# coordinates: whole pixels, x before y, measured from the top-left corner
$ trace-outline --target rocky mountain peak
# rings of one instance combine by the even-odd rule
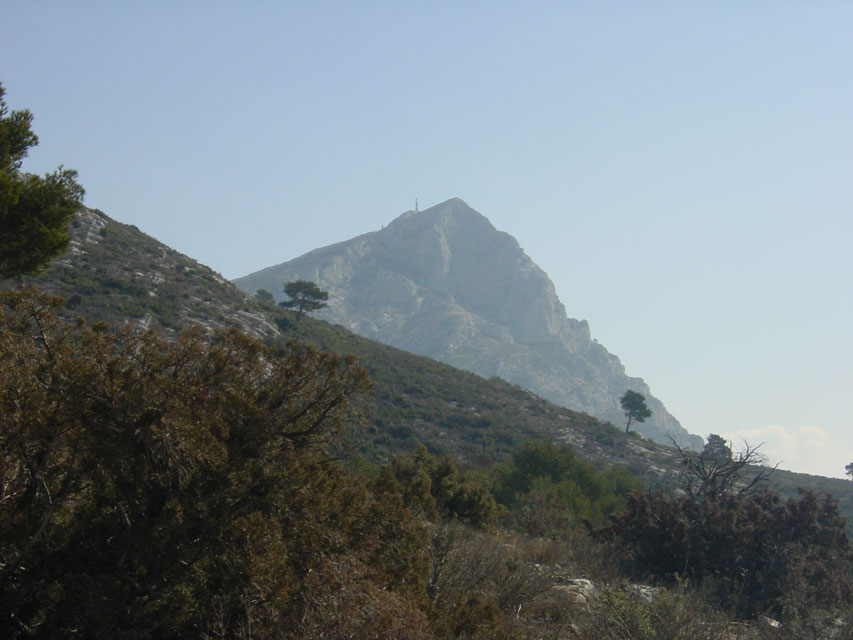
[[[311,252],[303,256],[238,279],[234,283],[250,294],[263,287],[282,300],[284,282],[300,279],[313,281],[329,293],[329,306],[317,316],[342,325],[355,333],[486,376],[499,376],[564,406],[619,423],[623,420],[618,398],[629,388],[646,395],[655,416],[637,429],[659,441],[668,442],[670,433],[686,444],[698,444],[650,393],[642,379],[627,377],[619,360],[591,338],[587,321],[569,318],[548,276],[527,256],[513,236],[496,229],[487,218],[456,197],[425,210],[405,212],[382,229]]]

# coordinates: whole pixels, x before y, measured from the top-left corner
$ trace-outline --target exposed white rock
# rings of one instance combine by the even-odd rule
[[[630,587],[633,595],[638,599],[645,604],[651,604],[657,596],[660,591],[660,588],[653,587],[646,585],[634,584]]]
[[[574,578],[567,581],[563,584],[555,585],[552,589],[563,594],[573,602],[586,605],[591,604],[598,594],[598,590],[596,586],[592,581],[582,578]]]
[[[641,379],[628,377],[619,359],[591,338],[588,322],[568,317],[547,275],[527,256],[512,236],[496,230],[488,220],[457,198],[423,211],[405,213],[380,230],[310,252],[304,256],[235,280],[235,284],[250,294],[265,288],[281,301],[284,283],[298,279],[313,281],[329,293],[328,307],[316,315],[358,334],[489,377],[498,376],[527,388],[549,400],[618,424],[624,420],[618,399],[629,388],[644,394],[654,416],[636,430],[660,442],[668,443],[671,433],[683,444],[701,446],[700,438],[688,435]]]
[[[782,628],[782,623],[779,621],[769,617],[761,615],[758,619],[759,627],[778,630]]]

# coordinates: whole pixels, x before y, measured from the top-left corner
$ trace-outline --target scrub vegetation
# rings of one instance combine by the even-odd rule
[[[169,341],[153,331],[58,320],[64,301],[31,288],[4,291],[0,331],[0,482],[0,631],[4,637],[397,638],[725,637],[738,624],[771,614],[791,629],[846,630],[851,588],[851,559],[843,521],[832,498],[811,494],[785,501],[770,493],[692,490],[677,496],[650,492],[621,466],[602,471],[577,457],[572,447],[547,440],[522,441],[501,462],[473,465],[420,447],[382,463],[350,455],[365,424],[370,380],[353,356],[339,356],[294,339],[269,346],[236,330],[185,329]]]

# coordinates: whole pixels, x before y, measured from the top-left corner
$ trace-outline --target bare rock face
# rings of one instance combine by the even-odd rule
[[[408,211],[380,230],[313,251],[291,261],[253,273],[234,282],[247,293],[267,289],[279,300],[284,299],[283,284],[295,280],[311,280],[329,293],[329,306],[315,316],[341,325],[355,333],[489,377],[496,375],[564,406],[620,424],[624,421],[618,399],[629,388],[645,395],[653,417],[635,428],[656,441],[669,443],[670,433],[684,446],[701,446],[701,439],[686,432],[640,378],[629,378],[618,358],[592,339],[587,321],[569,318],[547,275],[524,253],[513,236],[496,230],[487,219],[457,198],[420,212]]]

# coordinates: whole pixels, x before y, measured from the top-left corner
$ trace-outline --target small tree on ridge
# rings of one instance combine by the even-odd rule
[[[285,308],[296,310],[296,319],[299,320],[307,313],[321,309],[327,306],[328,292],[321,291],[316,283],[308,281],[299,280],[285,283],[284,291],[291,299],[278,304]]]
[[[620,399],[620,403],[623,411],[628,420],[626,426],[625,433],[628,433],[632,420],[639,422],[643,422],[653,414],[646,404],[645,398],[642,394],[628,389]]]

